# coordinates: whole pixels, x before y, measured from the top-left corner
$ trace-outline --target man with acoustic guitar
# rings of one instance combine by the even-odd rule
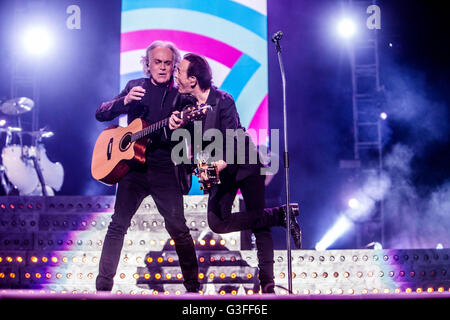
[[[198,279],[198,264],[193,241],[184,216],[183,195],[182,188],[176,173],[176,168],[171,159],[172,143],[167,135],[171,132],[163,126],[157,126],[150,137],[140,139],[140,149],[145,148],[143,165],[126,169],[126,173],[118,183],[114,212],[105,237],[99,267],[99,273],[96,279],[96,287],[98,291],[111,291],[113,286],[113,279],[116,273],[125,235],[130,224],[132,218],[144,198],[151,195],[160,213],[165,219],[165,227],[174,242],[183,276],[184,286],[188,292],[198,292],[200,285]],[[123,114],[128,115],[128,124],[137,119],[142,119],[145,124],[160,123],[163,118],[170,117],[175,108],[180,105],[178,92],[173,86],[173,72],[180,59],[180,55],[175,45],[169,42],[155,41],[147,48],[145,57],[141,60],[146,77],[129,81],[121,93],[111,101],[104,102],[96,111],[96,118],[100,121],[109,121]],[[113,144],[100,155],[108,153],[108,160],[120,151],[111,151],[114,144]],[[139,151],[137,145],[129,141],[120,145],[123,150],[134,145],[135,152]]]
[[[219,172],[220,184],[213,184],[208,191],[209,195],[208,206],[208,223],[212,231],[218,233],[225,233],[246,230],[250,230],[255,234],[258,260],[259,264],[259,277],[262,293],[274,293],[274,282],[273,265],[274,261],[273,242],[270,227],[275,226],[286,226],[286,207],[265,208],[265,201],[264,197],[265,189],[265,176],[261,174],[262,162],[250,163],[247,158],[244,163],[238,163],[235,158],[239,158],[235,142],[232,150],[228,150],[225,145],[227,130],[236,131],[242,128],[234,100],[229,94],[218,89],[212,85],[212,73],[207,61],[200,55],[188,53],[184,57],[176,69],[175,76],[179,93],[192,95],[196,100],[198,105],[208,104],[212,107],[203,121],[202,126],[203,133],[210,129],[218,129],[222,133],[224,144],[220,154],[224,155],[222,159],[216,159],[213,164]],[[291,204],[291,218],[292,224],[290,230],[291,235],[297,248],[301,247],[301,235],[300,228],[295,218],[299,212],[297,204]],[[239,189],[241,190],[246,208],[245,212],[231,212],[233,202]],[[184,126],[184,121],[176,116],[179,112],[174,112],[174,116],[169,119],[169,128],[174,130]],[[256,148],[248,136],[246,142],[246,151],[250,151],[250,148]],[[203,171],[200,176],[200,182],[208,184],[208,178]],[[234,152],[234,160],[228,163],[224,159],[228,160],[229,152]]]

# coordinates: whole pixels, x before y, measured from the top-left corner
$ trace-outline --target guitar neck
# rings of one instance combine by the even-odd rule
[[[135,141],[140,139],[164,127],[168,126],[170,118],[166,118],[162,120],[161,120],[150,125],[139,131],[135,132],[132,136],[132,141]]]
[[[139,131],[132,134],[131,142],[132,142],[140,139],[160,129],[169,125],[169,121],[170,117],[168,117],[152,124]],[[199,117],[203,117],[210,108],[211,110],[211,106],[207,105],[202,105],[202,106],[193,110],[188,108],[179,113],[178,116],[181,120],[192,121]]]

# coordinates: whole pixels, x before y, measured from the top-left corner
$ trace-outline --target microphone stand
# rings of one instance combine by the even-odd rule
[[[289,157],[288,153],[287,128],[287,116],[286,93],[286,80],[284,68],[281,54],[281,50],[280,41],[283,35],[281,31],[279,31],[273,35],[272,40],[276,45],[276,49],[281,73],[282,83],[283,107],[283,114],[284,136],[284,152],[283,157],[284,163],[285,177],[286,199],[286,235],[287,257],[288,279],[288,290],[289,294],[292,294],[292,257],[290,236],[291,220],[290,196],[289,189]]]

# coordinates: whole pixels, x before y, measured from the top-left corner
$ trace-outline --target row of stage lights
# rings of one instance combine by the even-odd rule
[[[331,288],[322,290],[318,289],[313,290],[307,289],[302,290],[294,289],[292,294],[299,295],[363,295],[394,294],[431,294],[450,293],[450,288],[447,289],[441,286],[439,287],[430,287],[424,288],[420,287],[414,288],[413,287],[389,289],[390,288],[378,289],[379,288],[369,289],[365,288],[358,291],[353,289]],[[19,290],[16,292],[23,294],[55,294],[59,293],[64,294],[71,294],[75,295],[80,294],[96,294],[96,291],[92,291],[80,289],[75,289],[69,290],[63,289],[59,291],[53,290],[42,290],[31,289],[27,290]],[[184,290],[175,290],[171,291],[167,290],[162,291],[156,290],[143,290],[139,291],[134,289],[127,292],[121,290],[117,290],[111,293],[119,296],[125,294],[134,295],[172,295],[170,294],[179,295],[184,294]],[[232,289],[231,291],[210,289],[205,291],[199,291],[199,295],[238,295],[240,290]],[[244,289],[244,293],[247,295],[253,295],[257,294],[262,295],[261,291],[256,291],[252,289]],[[286,295],[289,293],[286,289],[281,289],[276,294]],[[6,294],[7,290],[0,290],[0,294]]]
[[[298,256],[296,260],[301,263],[306,262],[314,263],[315,262],[322,263],[327,261],[334,262],[345,262],[346,260],[350,260],[355,263],[360,261],[365,262],[370,262],[370,260],[375,262],[382,261],[387,264],[390,261],[396,262],[403,261],[409,261],[413,262],[420,261],[436,261],[440,260],[448,262],[450,260],[450,256],[446,253],[440,254],[428,254],[426,253],[422,255],[416,254],[395,254],[391,256],[386,254],[375,254],[371,256],[366,254],[361,256],[355,255],[345,257],[344,255],[337,256],[331,255],[327,257],[321,255],[317,257],[312,256]],[[60,261],[67,263],[70,258],[63,256],[60,260],[56,255],[49,258],[45,255],[40,258],[34,255],[30,257],[30,262],[35,263],[40,261],[44,263],[50,262],[57,263]],[[15,257],[9,255],[3,256],[0,255],[0,263],[4,262],[11,263],[15,262],[20,263],[26,261],[23,257],[19,255]],[[227,242],[223,238],[219,241],[212,239],[208,241],[201,239],[198,244],[205,247],[206,245],[213,246],[218,245],[225,246]],[[146,261],[149,263],[155,262],[162,263],[164,259],[162,256],[155,259],[152,257],[147,257]],[[214,262],[217,260],[223,262],[227,259],[225,256],[215,257],[213,256],[209,258],[210,262]],[[281,263],[286,259],[282,256],[278,256],[274,261]],[[229,258],[231,262],[235,262],[238,259],[234,255]],[[200,255],[199,260],[201,263],[206,262],[206,258]],[[81,262],[87,262],[86,254],[82,255]],[[138,256],[135,261],[139,263],[143,261],[142,257]],[[128,263],[129,259],[126,254],[122,261]],[[72,262],[78,262],[78,256],[72,257]],[[175,244],[172,238],[169,242],[170,246],[174,246]],[[173,263],[173,258],[169,257],[165,260]],[[93,257],[93,262],[97,262],[99,258]],[[128,245],[132,245],[133,244],[132,240],[129,240]],[[160,240],[164,243],[167,241]]]
[[[96,255],[90,259],[83,254],[82,258],[75,256],[70,259],[68,257],[64,256],[60,258],[56,256],[47,257],[47,256],[38,257],[36,256],[31,256],[28,261],[34,264],[39,263],[57,265],[62,262],[63,263],[69,263],[70,261],[73,263],[79,263],[77,262],[88,263],[91,259],[91,262],[95,264],[98,263],[99,259]],[[198,262],[202,263],[227,262],[225,261],[235,262],[239,260],[235,255],[228,258],[224,256],[216,257],[212,256],[207,258],[203,256],[198,257]],[[158,263],[160,264],[164,262],[172,263],[176,262],[174,258],[170,256],[166,258],[160,256],[156,258],[148,257],[145,259],[140,256],[136,257],[136,263],[141,263],[145,261],[147,263]],[[21,256],[11,257],[13,256],[6,256],[4,257],[0,256],[0,263],[4,265],[15,264],[22,264],[26,263],[25,259]],[[122,260],[125,263],[130,262],[130,258],[126,255],[125,255]]]
[[[81,280],[85,278],[92,279],[95,277],[94,273],[90,272],[86,274],[82,273],[74,274],[68,271],[65,275],[59,271],[54,274],[50,272],[23,272],[23,278],[29,280],[51,279],[53,278],[60,279],[64,278],[69,279],[77,278]],[[132,278],[136,280],[149,280],[153,279],[158,280],[182,280],[183,276],[181,272],[175,273],[159,273],[151,274],[147,272],[143,274],[135,273],[132,274]],[[240,279],[241,277],[238,273],[232,272],[228,275],[223,272],[217,273],[211,272],[207,274],[201,272],[197,275],[199,280],[204,280],[211,279],[209,280],[219,279],[223,280],[228,279]],[[15,279],[21,275],[16,272],[0,272],[0,281],[4,279]],[[255,277],[255,275],[251,273],[246,273],[244,277],[249,280]],[[124,273],[119,273],[119,279],[126,279],[127,275]]]
[[[309,276],[307,272],[301,272],[298,277],[302,279],[312,278],[317,279],[337,278],[341,277],[348,278],[354,277],[361,278],[365,277],[370,278],[377,277],[382,278],[386,276],[390,278],[396,277],[401,278],[407,277],[412,278],[418,276],[422,277],[429,276],[434,278],[438,276],[447,276],[447,270],[443,269],[440,271],[432,270],[427,273],[423,270],[419,272],[412,270],[408,272],[403,270],[399,271],[368,271],[365,273],[361,271],[354,272],[354,274],[350,274],[347,270],[341,274],[337,272],[330,273],[326,272],[312,272]],[[160,273],[155,273],[153,278],[157,280],[164,279],[181,279],[181,272],[174,275],[167,273],[163,275]],[[29,259],[33,263],[41,262],[46,263],[50,261],[54,264],[58,263],[59,259],[55,257],[48,258],[44,256],[40,259],[34,256]],[[15,262],[21,264],[24,258],[20,257],[13,258],[9,256],[4,259],[8,264]],[[156,263],[160,264],[164,262],[164,257],[159,257],[155,259],[148,257],[146,260],[147,263]],[[216,273],[212,272],[207,275],[203,273],[199,273],[199,279],[209,278],[213,279],[217,278]],[[215,257],[207,259],[203,256],[199,258],[199,263],[215,262]],[[281,272],[275,277],[281,279],[286,279],[286,274]],[[152,278],[151,273],[145,273],[142,277],[146,280]],[[230,279],[235,279],[237,275],[236,271],[229,274]],[[171,264],[175,261],[171,256],[165,260]],[[36,271],[35,276],[36,280],[41,278],[41,274]],[[223,280],[226,276],[225,273],[220,273],[218,277]],[[51,273],[47,272],[45,277],[48,279],[52,278]],[[63,257],[60,261],[67,263],[69,258]],[[0,273],[0,279],[4,279],[7,275],[4,273]],[[27,279],[31,278],[31,274],[27,272],[24,277]],[[80,260],[84,263],[88,262],[88,258],[84,257]],[[99,258],[93,257],[91,262],[97,263]],[[55,278],[59,279],[63,276],[61,273],[57,273]],[[138,273],[134,273],[132,277],[136,279],[140,277]],[[9,278],[14,279],[16,273],[10,273]],[[246,279],[251,279],[253,274],[247,273]],[[121,272],[120,277],[122,279],[126,278],[126,274]],[[295,279],[297,278],[296,272],[292,272],[292,278]],[[72,273],[68,272],[66,277],[69,279],[72,277]],[[226,261],[226,257],[220,257],[221,263]],[[236,258],[232,256],[229,261],[235,262]],[[78,258],[74,257],[71,262],[78,262]],[[83,273],[79,273],[79,278],[83,279]],[[0,257],[0,263],[3,259]],[[126,256],[123,261],[126,262]],[[137,259],[141,259],[139,256]]]
[[[103,205],[99,203],[93,204],[89,203],[85,204],[79,203],[76,206],[72,203],[63,204],[65,203],[54,204],[56,203],[51,203],[47,206],[51,209],[61,209],[59,210],[68,209],[68,210],[75,209],[94,209],[98,210],[103,209],[111,209],[112,205],[108,203]],[[35,209],[39,210],[43,208],[43,206],[40,202],[34,203],[30,202],[25,204],[23,203],[3,203],[3,201],[0,205],[0,209],[4,211],[9,210],[22,210],[26,209],[31,210]],[[207,206],[205,203],[199,204],[192,204],[184,203],[184,209],[200,209],[205,210]],[[155,204],[146,203],[142,207],[147,210],[157,209]],[[233,208],[235,207],[234,203],[232,207]]]
[[[36,241],[38,246],[48,245],[71,246],[75,245],[82,246],[80,245],[94,246],[95,244],[100,248],[103,244],[103,240],[83,240],[82,239],[74,240],[70,239],[66,240],[55,240],[51,239],[44,241],[42,238]],[[232,246],[236,246],[238,242],[234,239],[227,240],[223,239],[218,240],[212,239],[208,240],[200,239],[202,240],[197,240],[193,240],[193,244],[201,248],[218,248],[226,246],[228,244]],[[125,247],[130,247],[136,244],[138,244],[142,246],[147,244],[147,241],[150,246],[165,245],[168,240],[161,239],[159,240],[151,239],[153,240],[144,240],[134,241],[130,239],[125,242]],[[24,245],[28,245],[31,241],[27,239],[18,240],[14,240],[4,239],[3,244],[5,247],[12,244],[17,245],[23,244]],[[174,248],[174,241],[169,239],[169,245]]]
[[[89,225],[93,227],[99,226],[106,227],[107,224],[105,220],[99,222],[95,220],[88,222],[87,220],[77,221],[70,221],[67,219],[62,221],[56,220],[51,221],[47,220],[42,222],[42,226],[45,227],[53,226],[54,227],[61,227],[69,229],[69,228],[80,227],[85,228],[89,226]],[[22,227],[27,227],[27,220],[15,221],[7,221],[5,220],[1,222],[2,227],[6,227],[9,223],[11,227],[16,227],[19,225]],[[165,225],[164,221],[159,222],[155,220],[150,223],[149,221],[142,221],[142,227],[147,228],[151,226],[156,227]],[[207,225],[206,221],[202,221],[198,222],[196,221],[192,221],[188,224],[192,227],[196,227],[198,223],[202,227],[206,227]],[[32,220],[28,222],[29,226],[32,227],[36,226],[36,221]],[[136,223],[133,219],[130,226],[130,230],[136,226]]]

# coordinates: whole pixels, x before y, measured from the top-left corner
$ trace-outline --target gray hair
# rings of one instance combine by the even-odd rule
[[[143,66],[143,71],[145,75],[149,77],[151,76],[148,67],[149,60],[151,53],[152,50],[158,47],[161,47],[168,48],[172,51],[173,55],[173,67],[174,65],[173,72],[174,72],[177,66],[181,59],[181,57],[178,49],[174,43],[167,41],[160,41],[158,40],[153,42],[147,47],[146,51],[146,55],[141,57],[141,61],[140,61]]]

